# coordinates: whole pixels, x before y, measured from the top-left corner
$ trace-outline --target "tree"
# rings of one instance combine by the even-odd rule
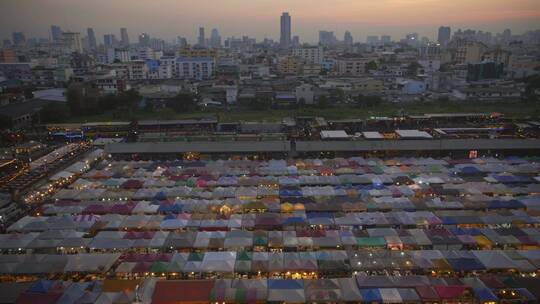
[[[116,108],[117,106],[117,99],[115,95],[113,94],[107,94],[98,99],[98,104],[99,108],[103,110],[112,110]]]
[[[378,66],[376,62],[375,61],[372,61],[368,62],[365,66],[365,71],[368,72],[370,70],[377,70]]]
[[[9,129],[12,127],[12,119],[6,115],[0,114],[0,130]]]
[[[188,112],[193,111],[197,109],[197,103],[196,98],[192,93],[188,92],[180,92],[178,95],[171,99],[167,102],[167,106],[174,110],[174,111],[179,113],[182,112]]]
[[[441,65],[439,69],[440,72],[447,72],[451,70],[451,64],[449,63],[445,63]]]
[[[61,123],[67,121],[70,116],[70,111],[69,107],[65,104],[60,102],[54,102],[46,105],[40,110],[40,118],[42,123]]]
[[[417,62],[415,61],[410,63],[407,69],[410,76],[416,76],[418,72],[419,69],[423,67]]]
[[[117,96],[118,98],[118,106],[122,106],[127,107],[131,109],[137,105],[137,104],[141,99],[142,98],[136,90],[132,89],[129,90],[121,93]]]
[[[298,106],[301,107],[305,106],[306,105],[306,101],[304,97],[301,97],[298,101]]]
[[[330,106],[328,99],[326,95],[321,95],[318,100],[317,105],[318,108],[326,108]]]
[[[360,94],[355,98],[356,104],[357,106],[362,107],[374,107],[380,105],[383,101],[381,97],[377,96],[365,96]]]
[[[540,75],[534,75],[528,77],[524,79],[525,85],[524,99],[527,101],[534,101],[538,100],[539,96],[536,92],[540,89]]]
[[[144,111],[150,113],[154,111],[154,108],[152,103],[148,101],[145,101],[144,107]]]
[[[332,98],[338,102],[344,102],[345,100],[345,93],[342,89],[338,88],[333,92],[332,96],[333,94]]]
[[[72,115],[78,115],[82,114],[83,106],[83,96],[82,91],[74,87],[69,87],[66,92],[67,104]]]

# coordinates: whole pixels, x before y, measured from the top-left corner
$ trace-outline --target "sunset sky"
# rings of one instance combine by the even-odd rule
[[[0,0],[0,38],[11,38],[11,31],[24,31],[28,37],[48,37],[51,23],[59,25],[65,30],[85,32],[87,27],[94,27],[99,42],[105,33],[114,33],[119,37],[119,27],[127,27],[132,41],[136,41],[137,34],[144,31],[168,40],[180,35],[194,41],[199,26],[206,26],[208,35],[213,27],[219,28],[222,37],[248,35],[261,39],[265,37],[279,39],[279,16],[284,11],[291,13],[293,35],[299,35],[302,42],[317,42],[319,29],[333,30],[341,40],[345,30],[350,30],[357,41],[364,41],[367,35],[389,34],[394,39],[399,39],[409,32],[417,32],[422,36],[435,38],[438,25],[450,25],[453,31],[459,28],[471,28],[496,32],[509,28],[517,33],[540,28],[540,0],[454,0],[450,1],[428,0],[195,0],[16,0]]]

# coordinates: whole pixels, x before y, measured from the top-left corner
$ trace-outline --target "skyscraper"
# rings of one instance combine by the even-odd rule
[[[149,46],[150,44],[150,38],[149,34],[145,33],[141,33],[138,38],[140,46]]]
[[[221,46],[221,35],[220,37],[219,32],[215,27],[213,30],[212,28],[210,39],[210,46],[213,48],[220,48]]]
[[[283,48],[289,48],[291,44],[291,18],[288,12],[284,12],[281,16],[280,23],[280,46]]]
[[[438,43],[442,45],[446,45],[450,40],[451,34],[451,28],[448,26],[440,26],[438,32],[438,40],[437,38]]]
[[[205,31],[204,27],[200,27],[199,30],[198,42],[198,46],[203,47],[205,47],[206,46]]]
[[[62,38],[62,31],[60,27],[56,25],[51,25],[51,37],[52,41],[57,42],[61,40]]]
[[[111,47],[115,46],[116,39],[114,34],[105,34],[104,37],[104,45],[107,47]]]
[[[129,38],[127,30],[127,28],[122,28],[120,29],[121,35],[121,42],[122,46],[128,46],[129,44]]]
[[[336,44],[337,40],[335,36],[333,31],[329,31],[321,30],[319,32],[319,44],[320,44],[324,46],[331,46]]]
[[[344,44],[347,46],[352,46],[353,44],[353,38],[350,32],[348,31],[347,30],[344,34]]]
[[[81,41],[80,34],[79,32],[63,32],[62,34],[62,38],[63,42],[67,48],[68,48],[73,52],[81,53],[82,51],[82,45]]]
[[[91,50],[95,50],[97,47],[97,43],[95,35],[93,28],[87,28],[88,44],[88,45]]]
[[[385,44],[387,43],[391,43],[391,36],[387,35],[382,35],[380,41],[381,43]]]
[[[300,39],[298,35],[297,35],[293,36],[293,37],[291,42],[293,47],[298,47],[300,44]]]
[[[25,36],[23,32],[13,32],[12,35],[12,39],[13,43],[15,46],[19,46],[25,44],[26,40]]]

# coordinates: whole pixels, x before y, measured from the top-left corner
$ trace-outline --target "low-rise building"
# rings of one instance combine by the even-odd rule
[[[215,62],[214,58],[206,57],[176,57],[176,68],[173,74],[176,78],[185,79],[192,79],[201,80],[210,79],[214,78],[215,68]]]
[[[335,69],[338,75],[351,76],[357,76],[366,74],[366,64],[374,59],[357,55],[346,55],[336,58],[336,64]]]
[[[312,64],[322,64],[322,63],[324,56],[324,52],[322,47],[320,46],[301,46],[303,47],[294,48],[292,51],[292,55],[296,57],[300,58],[303,63]]]
[[[397,86],[397,87],[401,92],[401,93],[409,95],[414,94],[420,94],[424,93],[426,89],[426,85],[424,81],[419,80],[415,79],[401,79],[396,82]]]
[[[278,64],[278,72],[285,75],[296,75],[300,73],[301,72],[301,68],[302,66],[299,58],[294,56],[285,56],[281,58],[280,57]]]
[[[314,102],[314,89],[313,85],[309,84],[303,84],[301,85],[296,87],[295,90],[296,99],[298,103],[313,104]]]

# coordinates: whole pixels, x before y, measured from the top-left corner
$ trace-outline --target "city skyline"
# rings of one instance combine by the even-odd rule
[[[329,2],[316,0],[312,5],[307,5],[305,0],[291,1],[260,1],[253,3],[242,0],[232,0],[223,6],[209,6],[205,0],[186,7],[182,1],[161,1],[159,6],[148,9],[150,2],[146,1],[126,2],[122,0],[107,2],[100,0],[89,3],[78,1],[52,0],[45,3],[6,0],[0,3],[0,35],[2,39],[10,38],[13,31],[23,31],[27,37],[50,38],[50,25],[57,25],[66,30],[84,33],[88,27],[93,27],[99,38],[105,33],[115,33],[119,38],[120,28],[125,27],[134,35],[147,31],[151,36],[171,40],[178,36],[186,37],[191,42],[196,41],[199,27],[218,28],[223,37],[247,35],[258,39],[269,38],[279,41],[280,27],[277,18],[284,12],[289,12],[293,20],[292,35],[299,35],[302,42],[317,42],[319,29],[334,31],[338,37],[342,37],[345,31],[350,31],[355,41],[364,41],[368,35],[391,35],[393,39],[398,39],[410,32],[415,32],[436,41],[438,26],[449,25],[453,30],[469,28],[494,32],[502,32],[506,27],[517,33],[540,28],[540,6],[537,1],[521,0],[511,2],[503,1],[490,1],[489,9],[485,8],[485,1],[477,1],[470,3],[461,0],[453,2],[451,6],[442,1],[428,0],[416,0],[398,1],[392,0],[376,1],[362,1],[362,5],[352,1]],[[156,23],[151,21],[154,14],[159,14],[162,22]],[[417,19],[414,14],[424,16]],[[233,10],[241,5],[243,9]],[[455,15],[461,9],[461,14]]]

